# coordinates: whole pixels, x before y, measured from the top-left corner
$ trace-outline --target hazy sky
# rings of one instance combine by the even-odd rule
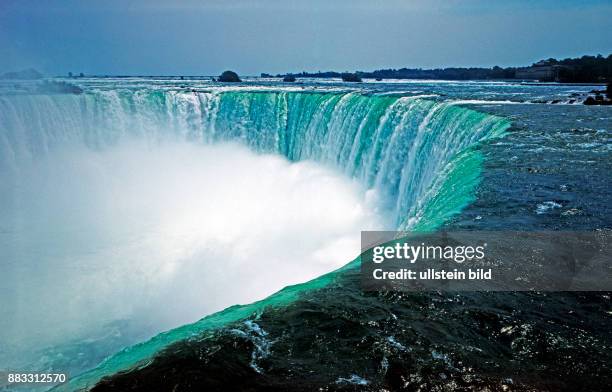
[[[237,0],[180,1],[142,0],[66,1],[0,0],[0,72],[32,66],[48,74],[64,74],[69,71],[90,74],[215,75],[228,68],[247,74],[327,70],[371,70],[380,68],[515,65],[523,65],[548,57],[566,57],[600,53],[606,55],[612,52],[612,1],[530,0],[476,0],[454,1],[423,0],[387,1],[363,0]]]

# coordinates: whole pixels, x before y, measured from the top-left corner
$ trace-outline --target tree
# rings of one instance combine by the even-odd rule
[[[236,73],[232,71],[229,70],[225,71],[219,76],[218,81],[221,82],[227,82],[232,83],[241,82],[241,80],[237,73]]]

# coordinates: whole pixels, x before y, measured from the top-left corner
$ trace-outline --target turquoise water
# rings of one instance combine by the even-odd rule
[[[272,153],[282,155],[292,161],[314,161],[342,172],[346,177],[355,179],[366,188],[379,190],[381,208],[389,212],[393,228],[428,230],[436,228],[453,218],[475,199],[485,160],[481,147],[481,143],[504,136],[510,126],[509,118],[518,110],[502,113],[513,104],[499,102],[526,95],[533,99],[541,96],[554,97],[574,91],[568,87],[561,93],[540,87],[530,88],[499,84],[409,84],[402,86],[395,84],[353,87],[340,84],[301,88],[267,83],[228,88],[201,81],[177,81],[137,79],[124,81],[94,79],[81,82],[86,91],[80,95],[7,94],[0,97],[0,126],[2,130],[1,169],[5,180],[17,181],[21,164],[65,149],[83,146],[95,151],[105,150],[131,139],[145,140],[149,143],[162,143],[167,140],[179,140],[197,144],[208,144],[229,141],[239,142],[257,153]],[[244,306],[236,306],[208,316],[197,322],[162,333],[147,341],[127,348],[73,381],[68,388],[90,384],[104,375],[147,363],[156,352],[172,343],[256,314],[268,307],[283,306],[299,298],[301,293],[313,291],[334,282],[339,274],[357,265],[357,259],[345,267],[303,284],[289,287],[259,302]],[[441,91],[449,91],[448,97],[441,96]]]
[[[168,139],[185,140],[196,143],[212,143],[222,141],[239,141],[258,153],[278,153],[293,161],[312,160],[337,168],[351,178],[356,178],[367,187],[374,187],[382,191],[392,210],[394,227],[403,228],[420,218],[424,205],[440,190],[443,178],[438,173],[455,170],[449,166],[456,155],[486,138],[499,136],[509,124],[501,118],[465,108],[450,102],[440,102],[414,97],[367,96],[360,93],[245,92],[226,91],[216,92],[195,92],[159,91],[147,89],[96,91],[79,95],[19,95],[2,98],[4,136],[2,168],[15,170],[21,160],[35,157],[65,146],[83,144],[92,149],[103,149],[130,138],[143,138],[149,141]],[[466,158],[463,164],[474,161]]]

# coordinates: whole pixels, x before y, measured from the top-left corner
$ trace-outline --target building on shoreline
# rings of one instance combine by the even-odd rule
[[[554,64],[547,60],[542,60],[529,67],[518,68],[516,71],[515,78],[520,79],[525,79],[538,80],[544,82],[559,81],[560,72],[565,69],[570,69],[571,67],[563,65]]]

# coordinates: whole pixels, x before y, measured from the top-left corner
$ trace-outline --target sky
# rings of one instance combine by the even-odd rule
[[[325,70],[348,71],[388,68],[430,68],[454,66],[511,66],[526,65],[548,57],[561,58],[612,53],[612,1],[540,0],[445,0],[300,0],[176,0],[172,1],[152,0],[47,0],[0,0],[0,72],[33,67],[48,75],[63,75],[69,72],[97,75],[216,75],[229,68],[243,75]]]

